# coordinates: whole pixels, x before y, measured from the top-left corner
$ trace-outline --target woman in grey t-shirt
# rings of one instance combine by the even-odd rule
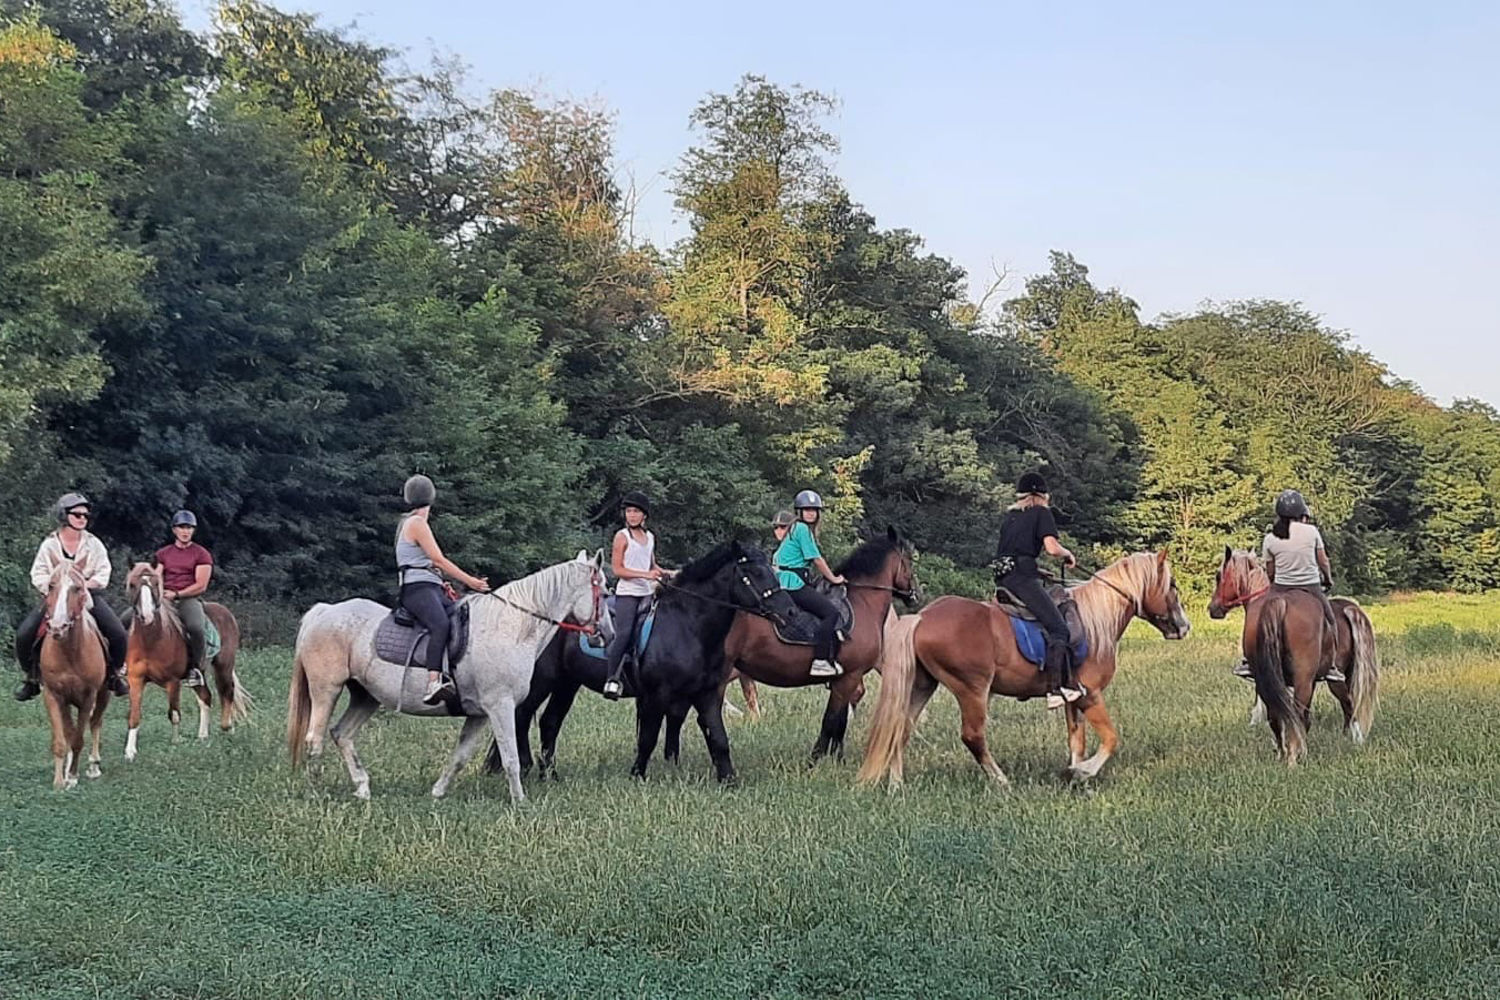
[[[1334,615],[1325,590],[1333,587],[1331,567],[1320,532],[1310,521],[1310,515],[1304,497],[1296,490],[1285,490],[1278,496],[1275,507],[1277,519],[1264,539],[1262,557],[1272,586],[1278,589],[1300,589],[1315,595],[1321,602],[1330,626],[1335,622]]]

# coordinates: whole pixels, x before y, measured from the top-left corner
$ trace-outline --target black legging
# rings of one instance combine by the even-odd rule
[[[837,654],[836,632],[838,623],[839,612],[832,602],[822,594],[809,585],[787,592],[795,604],[801,609],[819,618],[819,624],[814,637],[814,657],[834,662]]]
[[[1019,600],[1034,615],[1046,634],[1045,668],[1048,675],[1049,686],[1055,691],[1058,686],[1067,684],[1072,665],[1071,637],[1069,627],[1056,605],[1047,593],[1039,576],[1023,571],[1015,571],[1001,578],[1000,584]]]
[[[448,612],[453,603],[442,586],[432,582],[416,582],[402,585],[398,599],[401,606],[406,608],[429,633],[426,660],[426,666],[430,672],[444,673],[444,658],[450,631]]]
[[[620,681],[623,660],[631,645],[639,615],[650,602],[649,596],[616,594],[612,616],[615,633],[607,650],[606,680]]]
[[[91,615],[106,640],[108,651],[108,668],[111,673],[117,673],[123,668],[127,649],[127,633],[116,614],[98,591],[93,591]],[[36,639],[43,615],[43,609],[39,607],[33,610],[17,627],[15,643],[16,658],[28,676],[34,676],[38,668],[36,653]]]

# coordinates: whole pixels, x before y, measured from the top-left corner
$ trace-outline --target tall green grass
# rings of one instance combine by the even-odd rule
[[[959,742],[955,703],[941,692],[914,740],[902,793],[854,788],[853,773],[878,683],[852,728],[850,761],[804,765],[822,707],[823,690],[764,692],[766,720],[730,722],[740,787],[716,787],[697,730],[689,726],[680,770],[655,764],[646,783],[628,780],[632,708],[582,696],[562,736],[559,785],[530,785],[530,802],[511,807],[502,780],[469,771],[439,804],[427,792],[456,737],[457,723],[381,717],[365,728],[360,751],[373,777],[373,802],[357,803],[336,752],[295,774],[281,750],[289,653],[277,648],[247,655],[242,679],[260,698],[260,718],[232,735],[171,746],[161,692],[150,693],[139,761],[123,763],[123,711],[110,710],[104,777],[65,795],[51,791],[46,725],[39,705],[0,705],[0,997],[1058,997],[1488,997],[1500,972],[1500,783],[1494,761],[1500,734],[1500,685],[1489,624],[1500,601],[1422,597],[1373,608],[1385,665],[1381,708],[1368,746],[1356,749],[1339,733],[1335,702],[1319,692],[1308,764],[1293,772],[1274,762],[1268,731],[1246,727],[1250,688],[1229,676],[1239,618],[1175,645],[1133,631],[1108,698],[1125,744],[1099,781],[1081,790],[1062,783],[1064,723],[1037,703],[995,702],[989,736],[1014,790],[991,789]],[[1435,641],[1432,621],[1445,623],[1459,639]]]

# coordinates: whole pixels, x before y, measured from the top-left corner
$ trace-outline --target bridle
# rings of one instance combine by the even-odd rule
[[[729,608],[738,611],[745,611],[770,620],[781,621],[780,615],[766,608],[765,601],[775,594],[779,587],[761,590],[756,587],[745,568],[750,560],[748,556],[742,555],[736,558],[739,581],[753,598],[755,607],[749,607],[696,592],[677,585],[667,580],[662,580],[660,584],[663,589],[686,595],[708,604]]]
[[[483,594],[539,620],[545,621],[565,631],[591,635],[598,634],[598,624],[602,616],[603,600],[602,571],[596,566],[590,565],[590,582],[592,593],[592,613],[587,623],[580,624],[554,618],[519,604],[492,591],[483,592]]]

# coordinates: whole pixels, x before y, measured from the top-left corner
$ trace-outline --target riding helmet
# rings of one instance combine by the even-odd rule
[[[772,527],[789,527],[795,523],[796,518],[792,511],[783,509],[776,512],[772,520]]]
[[[1021,475],[1016,484],[1017,495],[1022,496],[1037,494],[1046,494],[1050,493],[1047,483],[1040,473],[1033,471]]]
[[[644,515],[650,516],[650,500],[642,491],[629,491],[623,495],[620,501],[620,508],[634,507],[642,511]]]
[[[1275,503],[1276,516],[1294,520],[1310,516],[1308,508],[1304,498],[1300,492],[1294,489],[1281,491]]]
[[[408,478],[403,487],[403,496],[406,503],[413,507],[419,507],[431,505],[435,501],[436,491],[433,481],[425,475],[417,474]]]
[[[197,518],[192,511],[184,509],[176,511],[171,520],[171,527],[186,526],[197,527]]]
[[[795,497],[793,507],[798,510],[809,509],[824,510],[824,503],[822,497],[816,491],[808,489],[800,492]]]
[[[91,509],[91,503],[83,494],[76,492],[69,492],[60,497],[56,503],[54,508],[57,520],[66,523],[67,513],[70,509],[80,506]]]

